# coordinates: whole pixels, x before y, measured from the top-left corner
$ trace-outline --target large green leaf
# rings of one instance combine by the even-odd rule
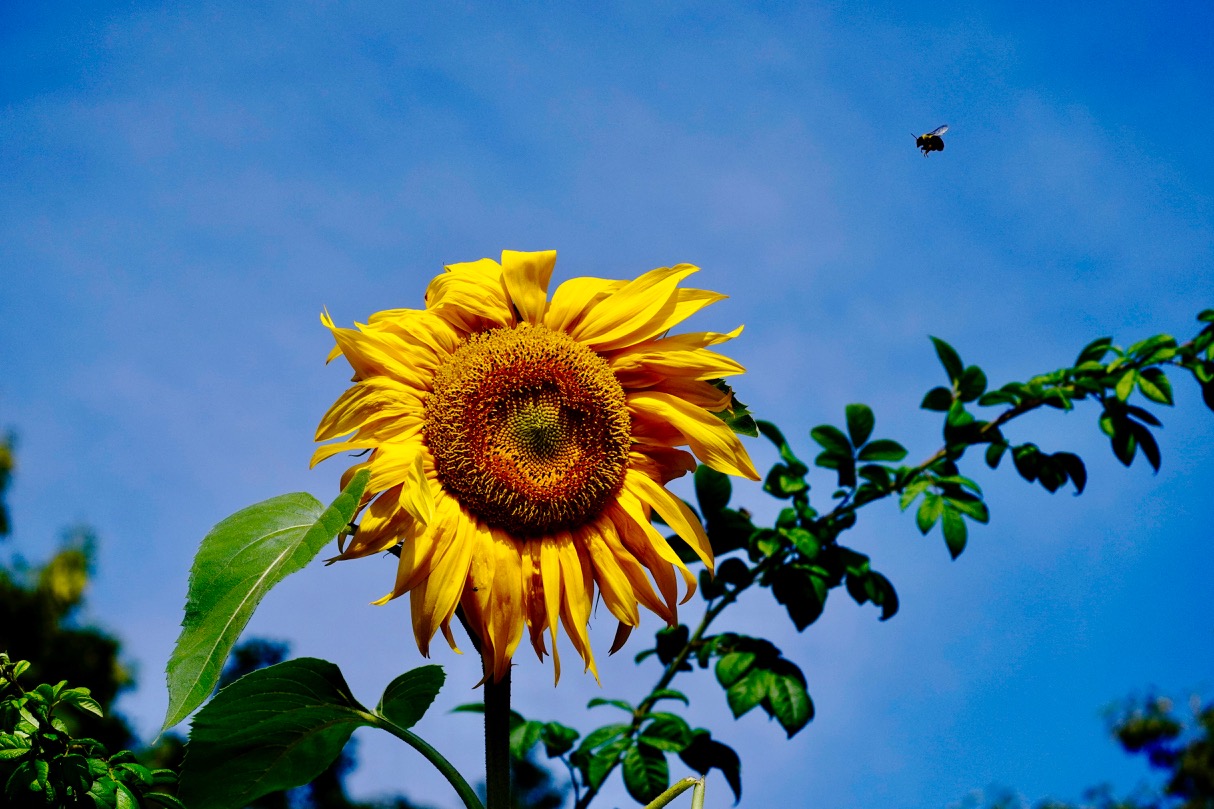
[[[649,803],[669,786],[669,771],[665,755],[660,751],[644,743],[640,743],[628,749],[623,758],[623,774],[625,786],[629,794],[640,803]]]
[[[214,690],[226,659],[259,602],[272,587],[288,575],[301,569],[352,520],[370,474],[362,469],[327,510],[308,493],[282,495],[244,509],[219,522],[204,538],[192,565],[183,628],[167,667],[169,703],[163,728],[177,724],[202,703]]]
[[[377,709],[380,714],[401,728],[408,729],[423,717],[444,684],[445,674],[440,666],[431,664],[422,666],[400,675],[391,682],[385,690]]]
[[[336,759],[356,727],[373,724],[374,716],[355,700],[336,664],[313,658],[299,658],[254,671],[221,690],[194,718],[180,778],[180,797],[190,809],[238,809],[261,795],[306,784],[315,778]]]

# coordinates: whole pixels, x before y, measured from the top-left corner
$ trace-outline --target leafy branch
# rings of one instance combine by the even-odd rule
[[[788,503],[771,528],[755,527],[746,509],[729,509],[731,485],[727,477],[701,465],[695,476],[695,492],[706,531],[718,558],[743,549],[750,563],[736,556],[722,560],[715,577],[700,575],[705,611],[694,631],[683,625],[658,631],[655,646],[637,657],[656,656],[665,668],[652,689],[635,707],[621,700],[595,700],[590,705],[609,704],[630,712],[628,721],[604,726],[588,734],[573,752],[556,754],[570,769],[577,809],[587,809],[612,771],[622,766],[626,789],[641,804],[652,799],[670,783],[665,754],[676,753],[697,773],[720,769],[740,799],[740,763],[735,751],[673,714],[654,710],[661,699],[687,699],[670,688],[678,674],[716,661],[715,673],[736,718],[758,706],[778,721],[791,738],[813,718],[813,708],[802,671],[767,640],[728,633],[709,635],[710,626],[747,589],[767,586],[800,632],[822,615],[830,591],[842,585],[857,604],[871,603],[881,609],[881,621],[896,615],[899,600],[891,581],[871,567],[869,557],[838,542],[842,533],[854,527],[861,508],[896,496],[903,512],[915,504],[916,527],[926,535],[939,522],[950,555],[956,559],[967,545],[967,520],[985,524],[991,517],[980,486],[957,466],[969,448],[985,445],[985,463],[994,470],[1008,453],[1019,476],[1054,493],[1070,482],[1080,494],[1088,482],[1085,462],[1070,451],[1046,452],[1033,442],[1013,443],[1003,429],[1014,420],[1044,407],[1070,412],[1080,400],[1099,404],[1098,424],[1119,461],[1129,467],[1139,451],[1156,472],[1162,460],[1152,429],[1162,424],[1146,407],[1130,402],[1136,391],[1150,405],[1173,406],[1172,384],[1164,368],[1188,370],[1199,385],[1204,402],[1214,411],[1214,309],[1199,313],[1200,332],[1183,344],[1168,335],[1157,335],[1120,349],[1105,337],[1084,346],[1074,365],[990,390],[982,368],[966,364],[946,341],[931,338],[950,384],[929,389],[920,407],[944,414],[942,447],[914,466],[898,465],[908,453],[896,440],[872,438],[876,417],[865,404],[848,405],[843,428],[821,424],[809,433],[821,449],[813,464],[836,473],[835,504],[822,514],[810,504],[809,470],[774,424],[751,421],[781,455],[764,479],[763,491]],[[734,425],[750,421],[744,406],[721,416]],[[974,408],[1003,408],[988,419],[975,415]]]

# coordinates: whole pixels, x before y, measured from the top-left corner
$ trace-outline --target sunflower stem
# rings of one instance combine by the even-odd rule
[[[487,809],[509,809],[511,794],[511,767],[509,743],[510,731],[510,670],[499,681],[494,682],[490,673],[484,685],[486,770],[487,776]],[[491,663],[486,661],[487,670],[491,672]]]

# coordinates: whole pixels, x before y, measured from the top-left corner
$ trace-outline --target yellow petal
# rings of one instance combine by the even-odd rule
[[[542,323],[547,299],[547,289],[556,261],[556,251],[520,252],[507,250],[502,253],[502,271],[506,289],[522,321],[534,324]]]
[[[709,541],[698,518],[683,501],[643,474],[630,470],[626,474],[624,488],[633,493],[641,500],[653,507],[667,524],[688,544],[710,571],[714,568],[714,557]]]
[[[544,543],[543,539],[534,538],[521,545],[524,620],[529,631],[531,643],[539,659],[543,660],[547,652],[544,640],[544,631],[548,626],[542,575],[542,550]]]
[[[556,541],[562,584],[561,619],[567,635],[585,663],[586,669],[593,673],[597,682],[598,674],[587,630],[592,605],[593,583],[588,561],[578,551],[571,536],[565,531]]]
[[[413,462],[408,466],[407,476],[402,486],[399,501],[401,507],[406,511],[421,525],[426,526],[432,521],[434,514],[434,494],[424,470],[424,449],[413,455]]]
[[[489,621],[488,631],[493,640],[493,674],[495,681],[500,681],[509,670],[510,662],[520,640],[524,623],[523,616],[520,543],[505,532],[494,529],[492,533],[492,551],[496,558],[488,611]]]
[[[693,452],[703,463],[720,472],[742,476],[754,480],[760,479],[745,449],[733,431],[723,421],[712,414],[673,395],[651,391],[641,391],[628,396],[628,407],[635,420],[651,419],[671,425],[685,437]]]
[[[604,299],[617,290],[623,287],[625,282],[591,277],[580,277],[568,280],[559,285],[552,297],[544,318],[544,323],[550,330],[568,332],[579,323],[586,311],[595,303]]]
[[[574,536],[583,543],[585,555],[589,558],[594,577],[605,605],[616,618],[632,626],[638,625],[640,620],[637,601],[628,578],[612,550],[607,544],[602,536],[597,521],[582,526]]]
[[[557,630],[562,600],[562,587],[560,565],[559,539],[546,537],[538,542],[540,549],[540,567],[547,624],[550,630],[552,642],[552,653],[554,669],[554,684],[559,681],[560,663],[557,645]]]
[[[622,514],[624,518],[615,520],[621,531],[620,535],[627,538],[626,544],[639,558],[642,554],[638,546],[648,546],[663,560],[678,570],[685,583],[686,593],[679,603],[686,603],[694,594],[697,588],[696,578],[677,554],[663,535],[656,530],[649,520],[646,504],[626,488],[621,490],[617,498],[618,514]],[[658,569],[651,565],[650,570]],[[640,532],[639,538],[636,532]]]
[[[432,561],[430,575],[421,580],[411,593],[410,599],[415,638],[423,655],[428,657],[429,643],[441,624],[452,616],[464,589],[474,548],[474,520],[461,510],[456,510],[456,516],[447,522],[447,531],[455,535],[449,541],[449,550]]]
[[[744,373],[745,367],[727,356],[704,349],[688,348],[677,348],[661,345],[665,341],[652,341],[647,349],[627,350],[609,357],[608,364],[626,390],[649,386],[663,378],[675,376],[697,380],[715,379]]]
[[[669,268],[660,268],[646,273],[630,282],[593,306],[569,333],[575,339],[593,348],[605,350],[627,344],[655,322],[664,320],[674,311],[677,301],[675,295],[678,282],[697,271],[696,267],[684,264]]]
[[[655,338],[710,304],[726,299],[726,295],[704,290],[679,288],[667,305],[662,308],[659,315],[654,317],[646,327],[631,334],[624,340],[619,340],[607,345],[600,346],[601,351],[624,345],[631,345]]]
[[[390,593],[372,603],[381,605],[414,589],[431,574],[439,558],[450,550],[454,542],[451,513],[458,513],[458,507],[453,499],[444,496],[436,504],[434,520],[416,535],[401,542],[395,584]]]
[[[620,573],[626,578],[630,596],[648,609],[669,622],[671,618],[670,612],[657,596],[646,574],[646,567],[625,547],[614,523],[609,514],[597,521],[597,536],[602,545],[591,556],[592,565],[597,567],[602,559],[607,559],[616,564]],[[603,600],[610,607],[606,593]],[[613,611],[617,618],[624,620],[622,616]],[[639,622],[633,621],[631,625],[636,626]],[[602,583],[599,590],[603,590]]]
[[[395,379],[384,376],[374,376],[362,380],[343,393],[323,417],[317,429],[314,441],[323,441],[358,430],[365,424],[383,419],[399,419],[406,416],[421,419],[423,412],[421,398],[424,392]]]
[[[501,276],[501,266],[489,259],[482,259],[476,262],[448,265],[446,274],[435,277],[427,288],[426,297],[427,309],[467,332],[480,331],[487,327],[502,327],[514,325],[515,319]]]

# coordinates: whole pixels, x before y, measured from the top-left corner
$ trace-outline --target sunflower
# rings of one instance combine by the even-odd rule
[[[355,329],[337,328],[326,312],[321,319],[337,341],[329,360],[343,355],[354,369],[353,384],[331,407],[318,426],[316,441],[340,439],[317,448],[312,463],[352,450],[368,453],[343,475],[342,486],[361,468],[371,472],[355,532],[341,539],[337,561],[393,550],[399,557],[394,587],[377,605],[409,592],[414,634],[424,656],[438,630],[458,652],[450,624],[458,608],[480,644],[486,676],[502,679],[525,630],[541,661],[547,652],[545,632],[551,636],[555,675],[559,678],[558,623],[597,679],[587,628],[596,587],[607,609],[619,622],[613,653],[639,623],[641,605],[674,626],[677,606],[692,596],[696,579],[649,518],[655,511],[711,570],[713,553],[697,516],[664,485],[696,467],[696,459],[720,472],[758,479],[746,451],[726,423],[714,414],[730,407],[729,389],[709,381],[744,372],[739,363],[708,349],[742,332],[667,335],[668,329],[725,295],[677,286],[698,269],[690,265],[654,269],[629,282],[587,277],[568,280],[547,296],[556,253],[504,251],[501,258],[449,265],[427,287],[426,308],[380,311]],[[686,583],[682,602],[677,601],[677,577]]]

